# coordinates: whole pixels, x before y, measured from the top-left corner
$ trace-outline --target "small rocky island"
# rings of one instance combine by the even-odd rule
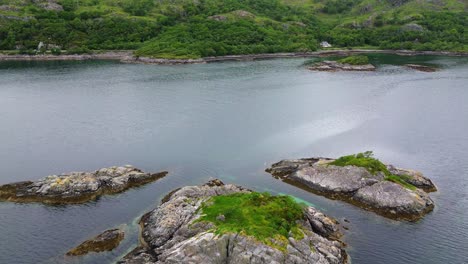
[[[87,254],[91,252],[97,252],[110,251],[116,248],[124,238],[124,232],[119,229],[110,229],[112,230],[107,230],[99,235],[95,237],[84,242],[75,248],[69,251],[66,255],[71,256],[78,256]]]
[[[352,56],[348,57],[335,61],[330,61],[328,60],[316,63],[308,68],[309,70],[316,71],[332,71],[330,72],[339,71],[375,71],[376,67],[369,62],[368,56],[358,55],[356,56]]]
[[[102,195],[120,193],[132,187],[143,185],[166,176],[168,172],[150,173],[146,173],[130,165],[118,167],[103,168],[93,172],[73,172],[65,174],[48,176],[35,182],[29,181],[13,183],[0,186],[0,201],[23,202],[40,202],[48,204],[71,204],[82,203],[93,200]]]
[[[334,199],[342,200],[392,219],[401,220],[416,221],[434,209],[434,203],[426,193],[436,191],[435,185],[418,171],[397,168],[391,165],[386,165],[374,158],[371,151],[354,155],[345,156],[335,160],[328,158],[313,158],[293,160],[284,160],[274,164],[266,170],[275,177],[281,179],[285,182],[305,189],[314,193]]]
[[[173,191],[164,198],[161,205],[141,218],[141,244],[118,263],[277,263],[348,263],[347,255],[343,248],[343,243],[337,240],[341,235],[338,222],[315,209],[295,202],[290,196],[272,196],[267,193],[257,193],[236,185],[225,184],[218,180],[212,180],[203,186],[189,186]]]

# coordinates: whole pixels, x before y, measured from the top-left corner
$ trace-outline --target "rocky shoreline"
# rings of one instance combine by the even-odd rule
[[[0,201],[20,202],[24,203],[31,202],[39,202],[47,204],[72,204],[83,203],[94,200],[103,195],[119,193],[131,188],[149,183],[166,176],[168,172],[150,173],[146,173],[130,165],[118,167],[103,168],[93,172],[74,172],[58,175],[51,175],[34,182],[29,181],[0,185]]]
[[[391,165],[387,165],[388,171],[395,175],[401,176],[405,184],[410,184],[413,188],[408,188],[398,183],[387,180],[382,173],[373,174],[363,167],[351,166],[341,166],[329,165],[335,160],[328,158],[310,158],[294,160],[283,160],[266,169],[267,172],[289,184],[302,188],[313,193],[333,199],[342,200],[362,208],[395,220],[417,221],[434,209],[434,203],[427,193],[437,190],[432,181],[425,177],[418,171],[397,168]]]
[[[250,54],[252,55],[233,55],[212,57],[208,57],[197,59],[163,59],[144,57],[137,57],[133,55],[133,51],[110,51],[99,53],[75,55],[22,55],[18,54],[14,55],[4,54],[0,54],[0,61],[70,61],[93,60],[117,60],[124,63],[147,64],[167,65],[182,64],[190,64],[207,63],[229,61],[243,61],[282,58],[297,58],[318,57],[341,56],[347,56],[361,54],[371,54],[375,53],[390,54],[394,54],[404,56],[429,55],[448,56],[468,56],[467,52],[432,51],[391,50],[369,50],[357,49],[355,50],[323,50],[314,52],[294,53]]]
[[[292,234],[287,240],[278,241],[271,237],[271,244],[282,243],[287,246],[282,250],[258,241],[254,237],[248,236],[243,233],[214,233],[214,223],[197,220],[201,217],[201,206],[213,197],[240,193],[251,193],[248,189],[235,185],[225,184],[218,180],[213,180],[202,186],[189,186],[173,191],[164,198],[160,206],[143,216],[140,221],[141,229],[141,244],[117,263],[131,264],[136,263],[299,263],[348,263],[348,258],[342,243],[337,240],[341,236],[340,227],[337,221],[325,215],[312,207],[303,208],[303,218],[298,222],[304,235],[296,240]]]

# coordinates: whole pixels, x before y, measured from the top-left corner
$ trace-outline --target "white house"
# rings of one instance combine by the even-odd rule
[[[320,44],[321,47],[324,48],[330,48],[333,46],[331,44],[326,41],[322,41]]]

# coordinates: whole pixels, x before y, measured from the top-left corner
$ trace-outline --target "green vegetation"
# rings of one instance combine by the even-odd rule
[[[358,55],[356,56],[350,56],[339,60],[337,61],[344,64],[359,65],[364,65],[369,64],[369,60],[367,56],[362,55]]]
[[[161,0],[157,1],[151,0],[0,0],[0,50],[21,50],[33,54],[40,41],[67,52],[72,50],[89,52],[95,50],[137,50],[135,55],[165,58],[194,58],[238,54],[289,52],[304,52],[317,50],[319,41],[328,41],[336,48],[347,48],[365,46],[392,49],[468,51],[468,15],[466,2],[455,0],[427,1],[407,0],[217,0]]]
[[[231,233],[242,233],[246,235],[255,237],[257,240],[280,249],[284,249],[290,231],[295,238],[299,239],[303,238],[303,234],[296,222],[298,220],[303,219],[303,205],[296,202],[290,196],[273,196],[268,193],[261,193],[254,192],[250,193],[237,193],[229,195],[215,196],[202,206],[202,216],[199,221],[209,221],[216,225],[216,234]],[[271,238],[274,238],[278,243],[272,244]],[[224,219],[218,217],[222,215]]]
[[[366,168],[370,173],[374,175],[381,172],[385,175],[385,179],[399,184],[409,189],[414,190],[417,188],[411,184],[407,182],[409,176],[391,174],[384,163],[373,157],[373,151],[366,151],[366,152],[353,155],[343,156],[332,162],[328,165],[343,166],[354,166]]]

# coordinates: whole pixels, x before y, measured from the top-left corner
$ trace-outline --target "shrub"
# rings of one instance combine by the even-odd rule
[[[362,65],[369,64],[369,60],[367,56],[361,55],[357,55],[359,56],[351,56],[338,60],[338,62],[345,64],[358,65]]]

